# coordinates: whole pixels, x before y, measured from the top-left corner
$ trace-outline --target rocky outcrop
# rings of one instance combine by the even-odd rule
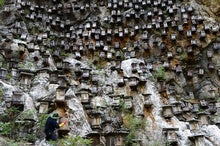
[[[205,1],[151,0],[127,0],[119,1],[115,0],[101,1],[69,0],[61,1],[55,0],[45,1],[17,0],[5,2],[0,14],[1,21],[0,32],[0,90],[1,104],[0,113],[7,113],[9,109],[16,107],[18,115],[10,117],[18,126],[9,133],[16,135],[12,139],[24,139],[36,145],[48,145],[44,140],[43,129],[43,121],[50,112],[57,111],[62,118],[60,120],[68,121],[66,126],[58,130],[59,136],[70,135],[93,139],[93,145],[130,145],[134,143],[138,145],[163,145],[167,144],[174,145],[220,145],[219,136],[219,112],[220,62],[219,58],[220,40],[218,13],[218,7],[213,8],[214,2]],[[11,122],[7,117],[0,126]]]
[[[219,18],[220,12],[219,1],[217,0],[200,0],[202,1],[198,0],[197,1],[197,3],[204,5],[206,8],[207,6],[207,10],[208,9],[215,15],[218,20],[219,23],[219,21],[218,16]]]

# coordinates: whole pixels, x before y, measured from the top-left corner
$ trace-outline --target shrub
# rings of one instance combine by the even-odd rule
[[[19,112],[18,108],[14,107],[11,107],[4,111],[4,113],[0,115],[0,134],[4,136],[11,137],[11,135],[13,131],[15,126],[16,126],[14,121],[15,121],[16,116],[20,113]]]
[[[39,124],[42,128],[44,126],[48,117],[48,114],[41,114],[37,117],[39,118],[39,122],[40,122]]]
[[[10,73],[7,73],[6,76],[6,80],[10,80],[12,77]]]
[[[36,133],[36,137],[41,138],[43,138],[44,134],[43,136],[46,121],[48,117],[48,114],[39,114],[38,117],[38,121],[36,130],[37,132]]]
[[[4,122],[6,123],[0,122],[0,133],[1,135],[9,137],[11,133],[13,125],[12,127],[12,124],[9,122]]]
[[[5,1],[4,0],[0,0],[0,7],[4,6]]]
[[[36,135],[33,133],[32,134],[28,134],[26,138],[23,139],[23,141],[25,141],[29,142],[34,143],[37,139]]]
[[[11,107],[4,111],[4,113],[0,115],[0,121],[5,122],[11,122],[15,120],[15,118],[19,113],[19,111],[17,107],[12,107],[14,106]]]
[[[24,61],[26,62],[22,62],[18,63],[18,67],[22,69],[24,69],[35,70],[36,66],[33,62],[29,61]]]
[[[145,123],[144,119],[137,118],[135,117],[131,114],[126,114],[124,118],[126,123],[125,124],[125,125],[130,131],[126,139],[125,144],[127,146],[135,146],[136,144],[137,143],[133,140],[135,139],[138,132],[140,130],[145,128]]]
[[[155,70],[154,74],[154,78],[165,80],[166,76],[166,73],[164,67],[161,66]]]
[[[187,58],[187,54],[186,53],[182,53],[180,56],[180,60],[186,60]]]
[[[67,136],[62,139],[58,139],[60,140],[53,142],[55,141],[51,141],[48,143],[52,144],[56,143],[57,146],[91,146],[92,142],[92,140],[90,139],[83,138],[79,136],[74,137],[72,136]]]

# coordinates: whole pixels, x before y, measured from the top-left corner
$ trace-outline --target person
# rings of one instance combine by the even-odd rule
[[[56,133],[56,129],[57,129],[65,125],[66,123],[65,121],[59,124],[59,123],[56,121],[60,118],[58,113],[56,112],[52,113],[47,119],[45,125],[45,131],[44,131],[46,135],[46,140],[49,140],[47,141],[51,140],[56,141],[58,137]]]

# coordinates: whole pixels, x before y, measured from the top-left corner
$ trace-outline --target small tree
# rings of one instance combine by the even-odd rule
[[[127,114],[127,116],[126,114],[124,118],[125,120],[125,126],[130,130],[125,142],[125,145],[128,146],[134,146],[138,144],[133,140],[135,139],[138,132],[140,130],[145,128],[145,123],[144,119],[140,119],[133,116],[133,114]]]

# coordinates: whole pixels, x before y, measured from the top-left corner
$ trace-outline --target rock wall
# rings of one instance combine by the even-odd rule
[[[17,118],[16,122],[21,123],[28,120],[29,126],[40,123],[40,115],[47,114],[56,110],[62,118],[68,121],[67,126],[58,130],[59,135],[81,136],[93,139],[93,145],[129,145],[134,144],[146,146],[151,145],[163,145],[167,144],[183,146],[220,145],[219,115],[220,59],[219,55],[220,51],[219,19],[218,7],[213,8],[214,2],[208,3],[210,1],[148,0],[102,0],[87,1],[65,0],[61,1],[55,0],[42,1],[32,0],[18,0],[14,1],[6,1],[0,12],[1,23],[0,28],[0,68],[1,114],[11,107],[18,107],[21,113]],[[17,135],[21,138],[27,137],[32,131],[19,128]],[[45,137],[40,134],[35,145],[41,145],[40,141]],[[37,133],[37,126],[32,129]]]

